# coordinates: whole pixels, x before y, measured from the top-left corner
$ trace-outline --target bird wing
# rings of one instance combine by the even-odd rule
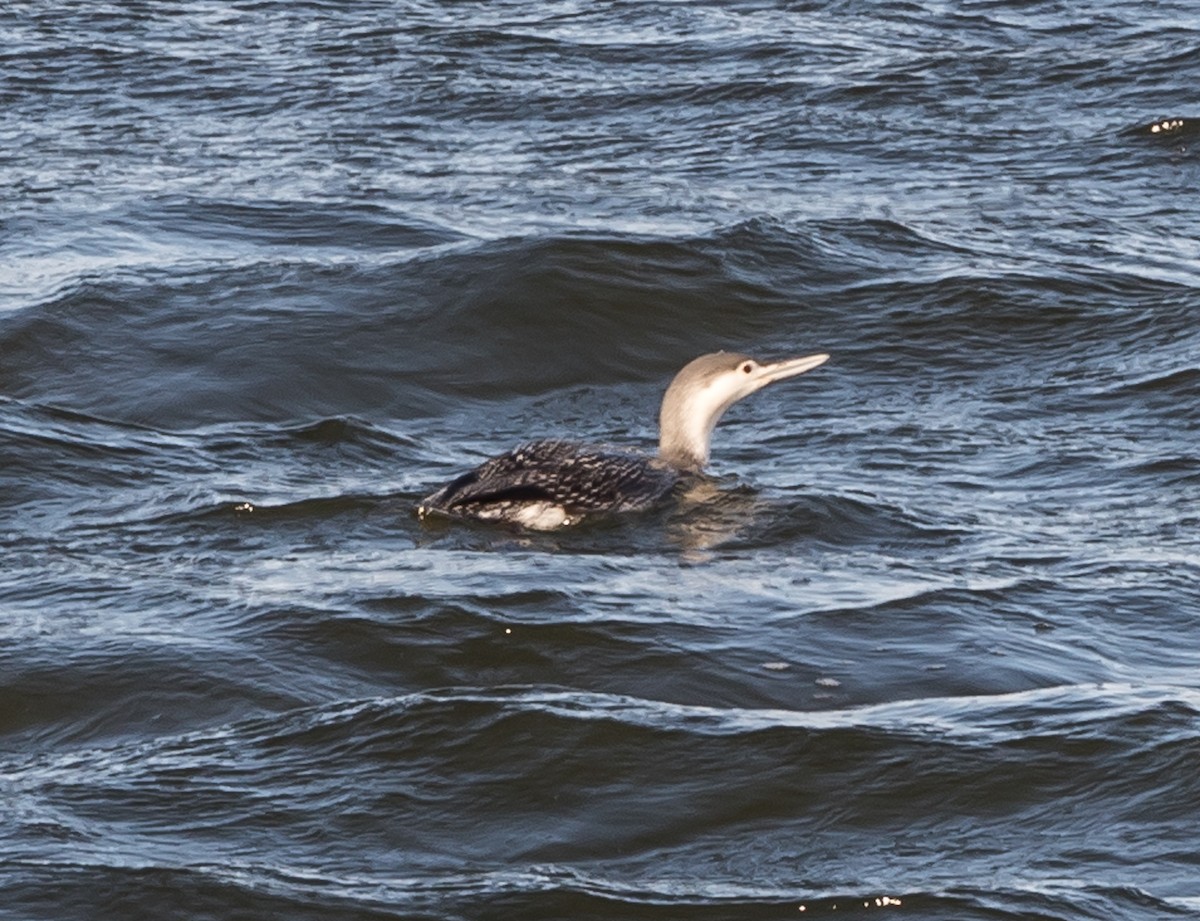
[[[424,501],[423,506],[450,511],[491,504],[511,502],[548,502],[577,512],[620,511],[645,507],[662,497],[677,481],[678,475],[670,469],[653,464],[647,457],[561,441],[539,441],[522,445],[510,452],[491,459],[453,481]]]

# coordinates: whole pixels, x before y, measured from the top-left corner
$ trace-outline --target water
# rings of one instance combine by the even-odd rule
[[[1200,516],[1200,172],[1191,120],[1200,78],[1200,19],[1188,4],[923,3],[139,3],[7,3],[0,75],[0,916],[7,918],[740,918],[1149,919],[1194,917],[1200,909]],[[739,404],[716,431],[711,494],[649,515],[547,534],[416,521],[413,505],[447,478],[527,437],[557,434],[650,448],[661,389],[685,360],[718,347],[769,357],[829,350],[830,364]]]

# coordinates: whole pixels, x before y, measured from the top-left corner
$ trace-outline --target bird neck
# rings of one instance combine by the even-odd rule
[[[659,422],[660,426],[658,455],[664,462],[681,471],[698,472],[707,466],[712,433],[723,407],[716,413],[684,395],[668,390],[661,408]]]
[[[658,454],[659,458],[670,466],[680,471],[692,473],[699,472],[706,466],[708,458],[706,446],[701,447],[691,443],[660,437]]]

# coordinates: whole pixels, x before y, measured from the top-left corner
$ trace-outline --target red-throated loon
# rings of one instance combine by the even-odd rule
[[[806,372],[826,362],[828,354],[819,354],[764,364],[738,353],[717,352],[693,359],[674,377],[664,396],[659,416],[660,430],[658,454],[653,457],[606,447],[584,445],[558,440],[534,441],[491,459],[425,498],[417,509],[420,518],[433,514],[511,522],[535,529],[551,529],[574,524],[589,515],[644,510],[665,497],[682,479],[699,474],[708,462],[711,435],[718,420],[732,404],[771,383]]]

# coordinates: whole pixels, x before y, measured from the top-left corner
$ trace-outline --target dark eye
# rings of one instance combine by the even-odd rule
[[[753,364],[750,362],[746,362],[742,367],[742,371],[747,374],[751,373],[753,369]]]

